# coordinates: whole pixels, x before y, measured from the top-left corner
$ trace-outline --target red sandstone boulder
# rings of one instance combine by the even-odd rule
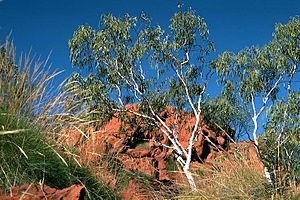
[[[79,185],[74,185],[67,188],[61,190],[55,189],[45,185],[27,185],[29,184],[10,188],[10,194],[6,195],[0,193],[0,199],[3,200],[20,200],[18,199],[27,200],[58,200],[56,199],[65,200],[80,200],[84,199],[85,191],[84,187]]]

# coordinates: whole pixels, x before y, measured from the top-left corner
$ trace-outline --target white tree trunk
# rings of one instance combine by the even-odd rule
[[[257,150],[257,153],[259,153],[258,145],[257,134],[258,125],[257,122],[257,118],[255,115],[252,119],[254,124],[253,133],[252,132],[254,142]]]
[[[265,165],[264,168],[264,174],[267,179],[268,183],[272,185],[273,185],[273,182],[271,178],[271,175],[267,167]]]
[[[257,131],[258,127],[257,118],[256,116],[252,118],[254,125],[253,133],[253,137],[257,153],[260,158],[261,154],[261,153],[259,149],[259,144],[257,138]],[[262,163],[264,168],[264,174],[269,184],[273,185],[273,181],[272,181],[270,173],[267,167]]]
[[[195,192],[197,189],[194,179],[191,172],[190,173],[189,167],[183,167],[183,171],[187,179],[190,186],[192,192]]]

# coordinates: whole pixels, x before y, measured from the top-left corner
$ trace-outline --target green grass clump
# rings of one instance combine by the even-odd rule
[[[21,131],[11,134],[0,134],[0,187],[5,190],[12,186],[28,183],[43,183],[52,187],[61,189],[69,186],[73,184],[80,184],[85,186],[87,190],[87,193],[91,199],[114,199],[116,198],[115,194],[100,181],[95,178],[87,168],[78,166],[73,160],[65,157],[57,151],[54,143],[48,142],[42,133],[32,127],[28,129],[26,125],[21,123],[4,113],[1,113],[0,118],[0,127],[5,130],[1,133],[5,133],[12,130],[17,130]]]
[[[55,106],[57,101],[51,101],[52,98],[47,97],[48,92],[51,81],[58,73],[49,73],[50,67],[46,68],[47,60],[42,63],[39,59],[31,58],[30,53],[26,54],[22,54],[18,60],[16,58],[15,46],[7,39],[3,46],[0,42],[0,189],[7,191],[10,187],[25,184],[45,184],[55,188],[61,189],[75,184],[79,184],[85,186],[87,192],[87,196],[91,199],[117,199],[115,193],[110,189],[104,186],[102,182],[94,177],[88,168],[78,166],[75,161],[61,153],[55,143],[49,139],[51,133],[47,130],[55,124],[52,118],[48,115]]]

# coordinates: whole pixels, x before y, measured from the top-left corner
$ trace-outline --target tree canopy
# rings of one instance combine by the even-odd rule
[[[278,176],[274,170],[282,166],[287,166],[282,170],[289,173],[292,165],[293,175],[299,172],[296,156],[299,152],[299,122],[298,118],[299,108],[298,104],[299,92],[298,86],[300,53],[299,49],[300,23],[299,18],[293,18],[286,24],[277,24],[271,41],[262,47],[248,47],[236,53],[230,52],[224,52],[211,62],[208,58],[215,49],[213,43],[209,38],[209,32],[205,21],[191,9],[181,10],[171,17],[169,27],[165,29],[158,25],[153,26],[151,20],[145,15],[134,17],[127,15],[119,18],[111,15],[105,15],[101,17],[99,30],[86,25],[80,25],[69,42],[71,60],[73,65],[88,70],[89,75],[85,77],[77,73],[72,76],[66,86],[66,90],[70,93],[67,98],[66,108],[74,113],[78,113],[86,120],[93,118],[108,120],[116,113],[129,113],[144,119],[144,123],[160,130],[167,136],[171,143],[168,148],[174,149],[177,159],[188,179],[192,190],[196,189],[189,168],[194,145],[202,131],[200,117],[204,111],[208,119],[214,119],[214,125],[219,128],[224,128],[226,124],[247,133],[250,140],[254,141],[258,153],[265,166],[265,174],[270,183],[276,188],[280,187]],[[172,106],[176,112],[188,111],[197,119],[191,130],[188,148],[183,147],[176,137],[176,121],[170,125],[165,123],[163,119],[159,114],[167,106]],[[209,98],[205,93],[214,72],[217,76],[216,82],[223,86],[219,97]],[[126,104],[134,104],[138,105],[138,110],[129,109]],[[260,122],[263,114],[267,116],[266,122]],[[287,163],[280,162],[287,158],[294,161]],[[265,149],[271,144],[273,150]],[[291,179],[296,180],[296,174]]]

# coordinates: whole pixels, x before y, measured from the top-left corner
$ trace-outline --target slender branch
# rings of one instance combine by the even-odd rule
[[[197,115],[197,112],[194,106],[191,98],[190,95],[188,87],[183,77],[181,77],[183,76],[179,74],[178,70],[175,70],[178,77],[184,86],[185,90],[186,96],[191,107],[194,113],[194,115]]]
[[[184,61],[179,65],[181,65],[181,69],[185,64],[189,63],[189,59],[190,61],[189,57],[189,53],[187,52],[185,52],[185,59],[186,57],[185,61]]]
[[[260,116],[264,110],[271,94],[277,87],[279,83],[282,78],[281,76],[275,83],[272,88],[271,88],[267,94],[263,99],[263,104],[260,109],[258,113],[256,115],[256,111],[255,114],[256,118]],[[253,95],[251,93],[252,103],[252,107],[255,108]]]
[[[131,67],[130,70],[130,75],[132,80],[134,84],[133,84],[135,92],[136,91],[141,95],[143,95],[143,92],[141,92],[137,83],[134,77],[133,71]]]
[[[117,87],[118,93],[117,97],[122,107],[124,107],[124,104],[121,98],[122,95],[121,90],[119,86],[119,85],[115,85],[116,89]],[[119,84],[119,82],[117,83]]]
[[[292,80],[296,72],[297,66],[298,65],[294,64],[293,67],[290,78],[288,82],[288,95],[290,93]]]
[[[169,149],[177,149],[173,146],[170,146],[157,141],[153,141],[156,143],[159,145],[160,145]]]
[[[142,66],[142,62],[140,61],[139,67],[140,69],[140,73],[143,81],[145,81],[145,77]]]
[[[252,93],[251,94],[251,103],[252,107],[253,115],[252,117],[256,117],[256,109],[254,101],[254,97]]]
[[[199,96],[198,102],[197,105],[197,111],[200,112],[201,112],[201,104],[204,92],[205,92],[207,86],[207,82],[206,82],[203,89],[202,90]]]

